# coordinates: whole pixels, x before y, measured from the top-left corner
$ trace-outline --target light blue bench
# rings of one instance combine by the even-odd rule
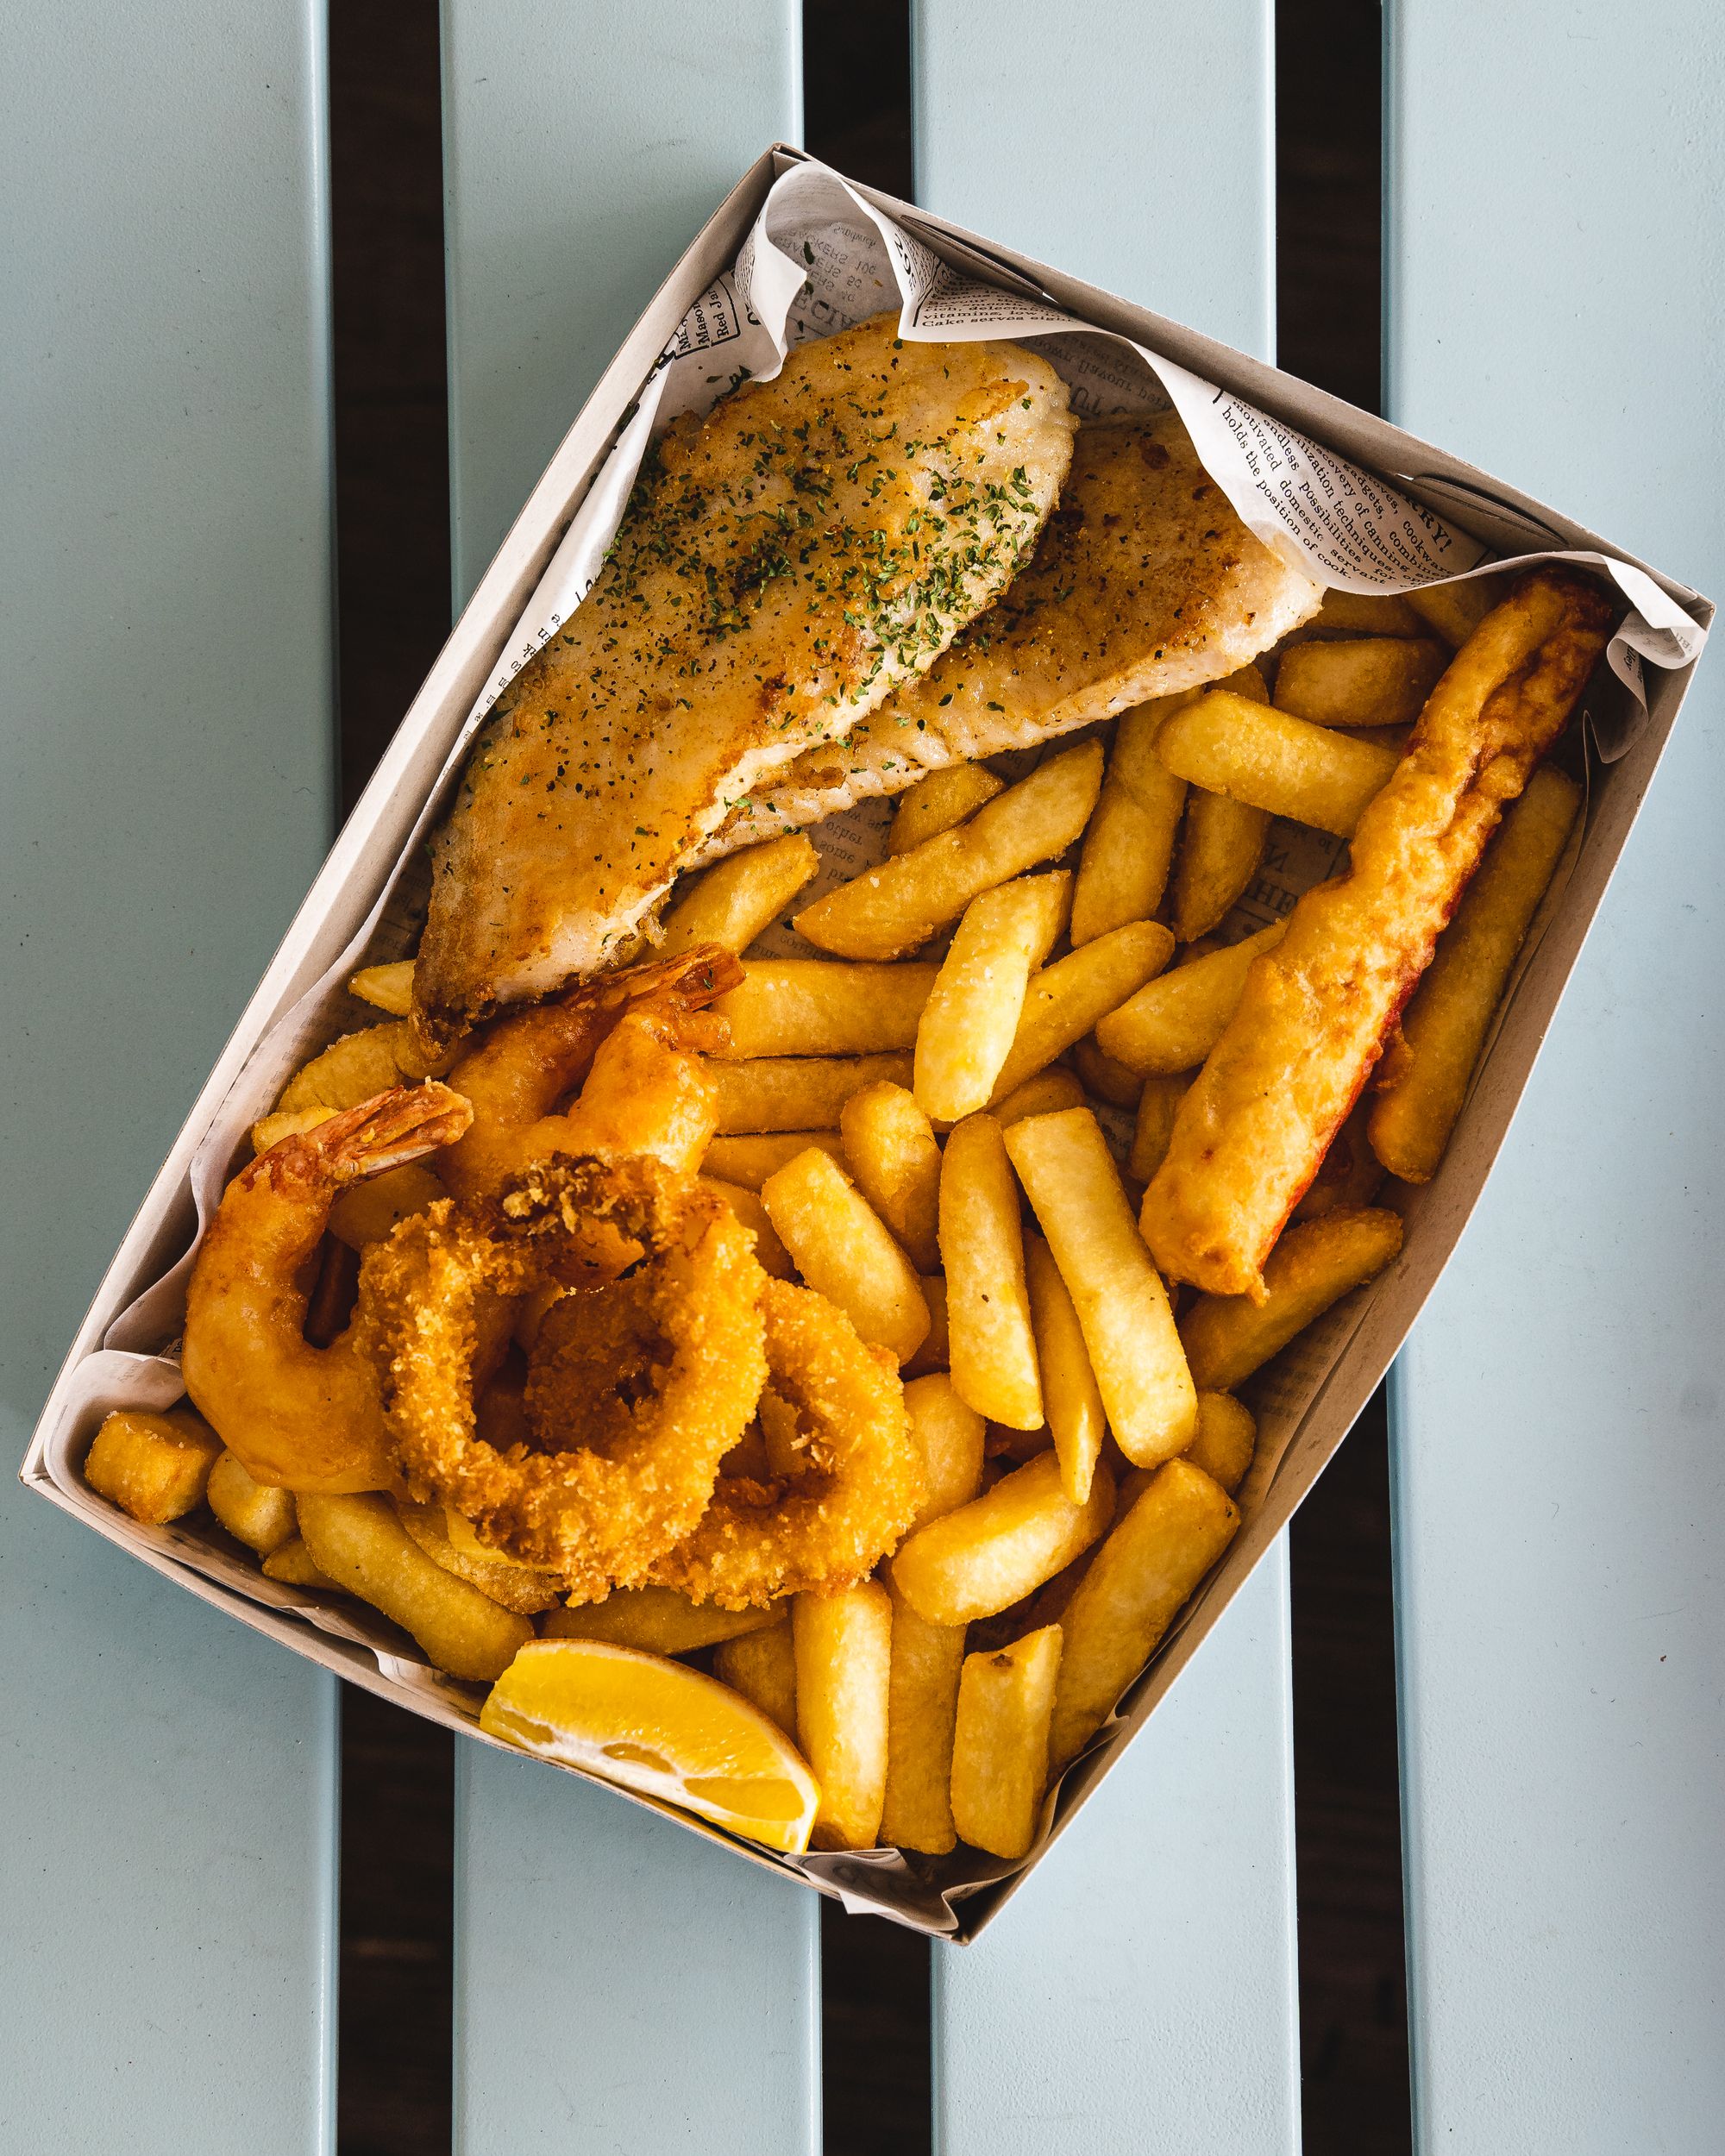
[[[323,16],[310,0],[170,0],[144,24],[76,0],[14,24],[7,87],[11,483],[5,494],[4,1006],[7,1014],[5,1413],[16,1452],[98,1272],[329,838],[333,753]],[[1721,1172],[1717,694],[1703,678],[1477,1221],[1400,1367],[1397,1520],[1416,2107],[1421,2152],[1705,2150],[1725,2109],[1716,2013],[1725,1949],[1725,1854],[1719,1839]],[[8,1897],[15,1929],[0,2053],[0,2147],[323,2156],[333,2147],[334,1686],[13,1490],[0,1500]],[[1576,511],[1707,589],[1718,590],[1719,286],[1699,218],[1721,176],[1722,32],[1697,7],[1576,1],[1561,17],[1434,0],[1391,20],[1389,283],[1392,415]],[[1291,2156],[1298,2140],[1286,1568],[1264,1565],[1139,1745],[995,1928],[935,1965],[936,2134],[943,2156],[1164,2150]],[[464,2155],[593,2148],[812,2156],[819,2141],[817,1903],[549,1769],[460,1747],[455,2136]],[[467,592],[617,338],[717,197],[766,141],[800,134],[797,9],[790,0],[446,1],[443,17],[456,595]],[[918,185],[928,204],[1258,351],[1271,336],[1271,21],[1255,0],[1082,0],[1057,20],[1019,0],[920,0],[915,26]]]

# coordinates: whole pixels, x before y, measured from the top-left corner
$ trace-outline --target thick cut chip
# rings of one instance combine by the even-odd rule
[[[864,1087],[885,1080],[907,1087],[912,1082],[913,1058],[908,1051],[844,1057],[765,1057],[739,1062],[713,1062],[707,1065],[714,1092],[718,1134],[724,1136],[836,1130],[844,1102]]]
[[[931,1319],[918,1275],[901,1248],[846,1172],[825,1152],[812,1148],[766,1181],[760,1194],[770,1221],[804,1281],[845,1313],[864,1342],[886,1347],[900,1364],[908,1361],[929,1334]]]
[[[1264,1265],[1262,1300],[1245,1294],[1199,1296],[1182,1314],[1179,1328],[1196,1384],[1222,1392],[1236,1388],[1344,1294],[1382,1272],[1400,1252],[1403,1232],[1400,1216],[1387,1208],[1338,1209],[1288,1229]]]
[[[1317,611],[1321,591],[1249,534],[1202,466],[1182,423],[1170,411],[1149,421],[1081,429],[1060,501],[1030,566],[920,680],[905,686],[837,745],[811,749],[737,812],[711,843],[714,852],[813,823],[864,798],[896,793],[942,767],[1032,746],[1145,702],[1231,675]]]
[[[1190,960],[1153,980],[1097,1024],[1097,1040],[1103,1051],[1129,1069],[1145,1075],[1171,1076],[1196,1069],[1220,1037],[1240,1000],[1250,968],[1260,953],[1275,947],[1285,931],[1279,921],[1239,943]]]
[[[1063,1643],[1062,1626],[1054,1624],[1026,1634],[1003,1650],[968,1655],[962,1670],[955,1728],[951,1789],[952,1815],[957,1832],[967,1843],[1001,1858],[1015,1860],[1029,1852],[1048,1776],[1050,1730]]]
[[[1008,1474],[977,1499],[917,1529],[900,1546],[890,1567],[895,1586],[928,1622],[958,1626],[997,1614],[1032,1594],[1082,1553],[1107,1530],[1113,1513],[1115,1486],[1106,1465],[1097,1464],[1086,1501],[1076,1505],[1064,1492],[1057,1455],[1046,1450]]]
[[[1101,1127],[1088,1108],[1021,1120],[1005,1134],[1005,1143],[1075,1307],[1110,1428],[1121,1450],[1136,1466],[1152,1466],[1183,1451],[1195,1431],[1196,1395],[1164,1288],[1134,1223],[1132,1209]]]
[[[775,842],[748,849],[692,881],[664,918],[656,946],[658,955],[669,957],[713,942],[739,956],[774,922],[818,871],[820,859],[811,842],[800,835],[790,835]]]
[[[733,809],[807,747],[836,740],[944,650],[956,633],[1001,592],[1032,548],[1070,463],[1072,422],[1064,386],[1045,360],[1010,343],[908,344],[885,315],[792,352],[773,380],[744,385],[700,420],[676,423],[649,460],[597,582],[557,635],[511,682],[475,744],[453,813],[435,841],[431,911],[414,975],[415,1022],[428,1045],[445,1045],[497,1006],[542,994],[605,963]]]
[[[1434,1173],[1463,1103],[1472,1071],[1521,946],[1566,845],[1581,801],[1578,787],[1556,770],[1541,769],[1509,812],[1437,946],[1433,961],[1402,1019],[1396,1075],[1370,1112],[1370,1143],[1382,1165],[1406,1181],[1424,1182]]]
[[[880,1583],[869,1579],[831,1595],[799,1594],[792,1607],[799,1741],[819,1780],[819,1812],[812,1824],[813,1846],[825,1849],[870,1848],[878,1837],[886,1790],[893,1610],[888,1593]]]
[[[1053,758],[984,806],[969,821],[886,861],[827,893],[794,918],[797,931],[819,948],[849,958],[892,960],[916,950],[961,915],[977,895],[1060,855],[1081,835],[1097,799],[1104,760],[1100,744],[1092,741]]]
[[[1050,1738],[1051,1764],[1057,1773],[1074,1758],[1110,1713],[1121,1693],[1147,1662],[1176,1614],[1233,1537],[1241,1514],[1213,1478],[1182,1459],[1160,1467],[1109,1533],[1061,1614],[1064,1644]]]
[[[796,1681],[794,1652],[788,1613],[781,1603],[775,1613],[778,1620],[768,1628],[721,1642],[714,1652],[714,1675],[767,1714],[794,1742],[796,1736]]]
[[[742,983],[718,998],[712,1008],[729,1026],[729,1040],[717,1053],[729,1059],[875,1053],[913,1047],[917,1038],[919,1021],[938,970],[932,963],[895,965],[838,963],[825,961],[766,959],[749,962]]]
[[[888,1845],[929,1854],[946,1853],[957,1841],[949,1796],[960,1672],[965,1658],[966,1626],[932,1625],[922,1619],[888,1583],[893,1599],[887,1779],[881,1838]]]
[[[951,1132],[944,1152],[939,1193],[939,1245],[945,1269],[950,1362],[953,1385],[962,1398],[978,1413],[1013,1429],[1035,1430],[1043,1423],[1043,1403],[1025,1269],[1019,1196],[1000,1126],[986,1112],[967,1119]]]
[[[915,1094],[931,1116],[952,1123],[987,1107],[1017,1033],[1028,982],[1065,925],[1070,905],[1071,876],[1064,871],[1018,880],[984,892],[970,904],[961,921],[920,1018],[915,1045]]]

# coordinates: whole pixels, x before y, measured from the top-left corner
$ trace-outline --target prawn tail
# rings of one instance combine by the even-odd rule
[[[283,1142],[315,1150],[338,1186],[365,1181],[451,1145],[466,1134],[474,1117],[466,1097],[435,1080],[409,1087],[394,1087],[338,1114],[297,1138]]]

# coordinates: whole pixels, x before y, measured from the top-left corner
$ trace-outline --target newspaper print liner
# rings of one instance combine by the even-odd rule
[[[810,161],[777,179],[734,264],[689,310],[631,407],[460,734],[384,892],[336,964],[265,1036],[224,1103],[190,1170],[198,1232],[185,1256],[120,1315],[78,1376],[85,1396],[163,1407],[182,1395],[177,1338],[194,1253],[237,1150],[296,1068],[354,1022],[344,983],[356,967],[410,955],[423,927],[426,888],[423,850],[478,724],[509,682],[578,607],[598,576],[653,435],[680,413],[706,411],[744,379],[771,379],[788,350],[897,306],[906,342],[1033,340],[1068,383],[1075,409],[1088,419],[1176,409],[1205,466],[1254,536],[1325,585],[1355,592],[1394,592],[1546,560],[1567,560],[1610,574],[1631,605],[1607,655],[1627,694],[1589,713],[1590,738],[1607,761],[1624,752],[1645,715],[1642,661],[1675,668],[1698,655],[1706,632],[1638,567],[1601,554],[1553,549],[1487,561],[1484,547],[1389,484],[1145,348],[1070,316],[1037,294],[964,277],[825,167]],[[1017,1864],[983,1858],[913,1860],[889,1849],[781,1860],[837,1892],[847,1908],[957,1928],[955,1904],[1031,1862],[1054,1818],[1061,1784],[1046,1794],[1036,1848]],[[400,1653],[401,1636],[363,1611],[306,1600],[193,1532],[169,1526],[150,1538],[205,1577],[366,1649],[384,1677],[476,1722],[479,1693]],[[1250,1518],[1354,1330],[1370,1288],[1347,1297],[1244,1388],[1259,1421],[1258,1451],[1239,1502]],[[1302,892],[1335,870],[1346,843],[1276,818],[1258,876],[1220,932],[1232,942],[1287,914]],[[811,897],[881,858],[892,803],[870,799],[810,830],[824,860]],[[71,1458],[49,1462],[56,1483],[81,1503],[89,1497]],[[808,952],[787,928],[762,939],[762,948]],[[1107,1118],[1117,1150],[1130,1143],[1129,1118]],[[1119,1708],[1080,1758],[1111,1744]],[[1203,1594],[1201,1585],[1166,1638],[1173,1639]],[[1538,940],[1529,936],[1516,979]]]

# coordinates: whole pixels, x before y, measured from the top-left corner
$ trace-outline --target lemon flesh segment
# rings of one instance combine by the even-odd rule
[[[819,1784],[779,1726],[730,1688],[684,1664],[647,1651],[589,1640],[545,1640],[525,1645],[492,1689],[480,1716],[481,1729],[524,1749],[695,1813],[734,1833],[794,1855],[805,1852],[819,1799]]]

